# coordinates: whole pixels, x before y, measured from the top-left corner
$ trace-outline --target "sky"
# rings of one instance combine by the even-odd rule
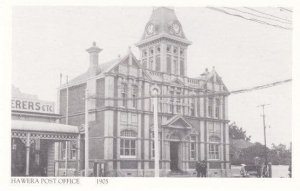
[[[64,77],[68,75],[70,79],[86,71],[89,63],[89,56],[86,50],[95,40],[98,46],[104,50],[99,54],[99,63],[111,60],[126,54],[129,46],[138,58],[140,54],[135,44],[141,39],[145,26],[149,19],[152,11],[152,7],[57,7],[14,7],[12,21],[12,84],[25,93],[37,95],[41,100],[56,101],[60,72]],[[182,25],[185,35],[193,44],[188,48],[187,71],[189,77],[197,77],[207,68],[211,70],[213,65],[229,90],[236,90],[292,78],[292,31],[261,24],[225,14],[208,8],[174,7],[176,14]],[[291,117],[292,91],[292,84],[288,83],[275,87],[257,91],[229,96],[229,120],[246,130],[248,135],[252,135],[252,141],[263,142],[262,110],[257,105],[264,104],[271,104],[265,108],[267,129],[267,143],[284,144],[289,145],[292,137]],[[256,9],[291,20],[291,14],[275,8],[256,8]]]

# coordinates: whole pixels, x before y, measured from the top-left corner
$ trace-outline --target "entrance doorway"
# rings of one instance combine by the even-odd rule
[[[170,142],[170,167],[171,171],[179,171],[178,164],[178,150],[179,142]]]

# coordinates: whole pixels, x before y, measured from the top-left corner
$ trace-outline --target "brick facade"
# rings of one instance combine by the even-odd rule
[[[89,152],[90,160],[102,160],[106,162],[106,176],[153,176],[154,161],[153,152],[153,111],[151,99],[132,99],[150,96],[152,86],[159,87],[160,95],[174,95],[174,98],[159,98],[158,119],[160,138],[160,163],[161,175],[165,176],[172,170],[178,170],[188,173],[193,173],[196,160],[204,160],[208,161],[209,174],[224,176],[229,168],[229,159],[228,120],[227,116],[228,110],[227,95],[221,95],[212,97],[204,95],[212,93],[228,92],[220,77],[216,72],[214,68],[210,71],[206,70],[199,78],[190,78],[186,76],[187,62],[187,48],[191,43],[185,37],[174,11],[167,8],[158,8],[153,11],[150,20],[146,26],[142,40],[137,44],[141,52],[141,60],[137,59],[129,49],[128,54],[122,58],[100,65],[95,69],[93,62],[87,72],[59,88],[60,114],[63,115],[61,122],[65,123],[66,109],[66,96],[69,95],[69,124],[80,126],[84,124],[84,92],[86,88],[92,98],[88,99],[89,119]],[[182,95],[198,95],[203,97],[179,99],[175,97]],[[174,29],[165,36],[166,25],[169,21]],[[156,18],[165,15],[168,22],[159,23]],[[104,100],[101,98],[112,98],[114,97],[126,99],[112,100]],[[88,51],[99,50],[95,43]],[[173,158],[170,153],[171,144],[175,149]],[[156,31],[152,31],[151,25],[155,26]],[[89,52],[91,57],[96,55]]]

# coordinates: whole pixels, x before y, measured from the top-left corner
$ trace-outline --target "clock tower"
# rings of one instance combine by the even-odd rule
[[[170,8],[163,7],[153,9],[150,19],[146,25],[142,38],[136,45],[140,50],[141,60],[141,64],[144,69],[160,72],[166,73],[171,75],[186,76],[187,66],[187,47],[192,43],[188,40],[187,40],[184,33],[181,25],[175,14],[174,10]]]

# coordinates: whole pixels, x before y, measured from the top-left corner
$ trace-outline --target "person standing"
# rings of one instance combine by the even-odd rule
[[[200,160],[196,162],[196,167],[197,177],[200,177],[202,173],[201,172],[201,165]]]
[[[207,177],[207,165],[205,160],[203,160],[201,164],[201,177]]]

